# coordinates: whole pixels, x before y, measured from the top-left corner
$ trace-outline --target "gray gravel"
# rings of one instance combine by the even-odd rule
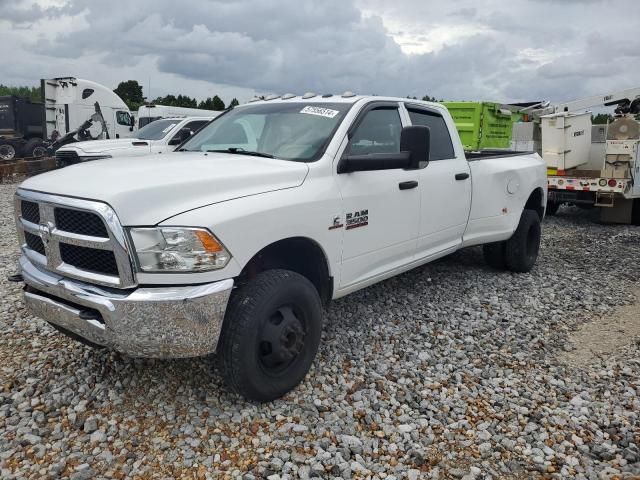
[[[615,315],[615,309],[631,303],[640,278],[640,227],[598,225],[582,211],[567,209],[545,223],[542,257],[532,273],[520,275],[490,271],[483,263],[480,248],[469,249],[334,302],[329,312],[320,354],[308,379],[286,398],[267,405],[250,404],[225,390],[205,360],[157,361],[132,360],[110,352],[92,350],[63,336],[24,310],[19,287],[4,280],[13,271],[17,256],[11,208],[13,185],[0,185],[0,253],[2,257],[0,323],[0,478],[210,478],[276,479],[320,477],[408,479],[435,478],[629,478],[640,473],[640,340],[632,337],[614,353],[575,367],[560,361],[561,353],[576,347],[570,341],[571,333],[594,318]]]

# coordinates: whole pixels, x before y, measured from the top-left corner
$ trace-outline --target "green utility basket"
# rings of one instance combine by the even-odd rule
[[[478,151],[488,149],[509,149],[512,135],[513,123],[519,119],[519,115],[515,114],[497,103],[485,102],[442,102],[449,111],[453,118],[465,150],[470,151]]]

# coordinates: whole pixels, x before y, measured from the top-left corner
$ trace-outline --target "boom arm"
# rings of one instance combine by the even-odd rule
[[[538,117],[545,115],[563,112],[581,112],[597,106],[605,106],[618,105],[622,113],[640,113],[640,87],[637,87],[603,95],[598,95],[555,105],[547,103],[537,104],[522,110],[523,113],[529,113]]]

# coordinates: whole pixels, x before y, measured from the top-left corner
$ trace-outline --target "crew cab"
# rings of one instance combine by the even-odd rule
[[[284,395],[306,376],[320,343],[324,305],[330,301],[468,246],[483,245],[485,258],[491,267],[525,273],[533,268],[538,254],[546,197],[546,165],[537,154],[481,153],[466,157],[451,116],[442,105],[409,99],[347,95],[338,96],[290,95],[251,103],[230,109],[188,139],[176,152],[145,156],[132,163],[128,157],[92,162],[26,179],[16,192],[16,215],[22,256],[19,262],[26,306],[63,332],[96,346],[107,347],[135,357],[191,357],[212,354],[228,386],[250,399],[268,401]]]
[[[63,146],[57,150],[55,154],[57,167],[64,167],[72,164],[95,160],[118,157],[135,157],[153,154],[160,154],[172,151],[180,144],[212,120],[216,116],[200,116],[196,117],[173,118],[161,119],[149,124],[137,131],[134,138],[127,138],[103,140],[97,140],[78,142]]]

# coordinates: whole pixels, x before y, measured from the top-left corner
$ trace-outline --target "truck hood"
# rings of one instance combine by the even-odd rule
[[[123,225],[128,226],[154,225],[165,219],[190,210],[212,204],[262,193],[296,187],[302,184],[308,172],[308,165],[298,162],[221,153],[177,152],[167,154],[146,156],[133,159],[125,157],[94,161],[75,165],[36,176],[26,180],[19,188],[47,193],[106,202],[114,209]]]
[[[97,140],[78,142],[61,147],[58,151],[70,151],[74,150],[80,154],[93,154],[108,153],[113,151],[126,149],[129,150],[138,149],[149,151],[150,142],[145,140],[141,140],[134,138],[125,138],[123,139]],[[134,146],[133,142],[143,142],[147,145],[140,145]]]

